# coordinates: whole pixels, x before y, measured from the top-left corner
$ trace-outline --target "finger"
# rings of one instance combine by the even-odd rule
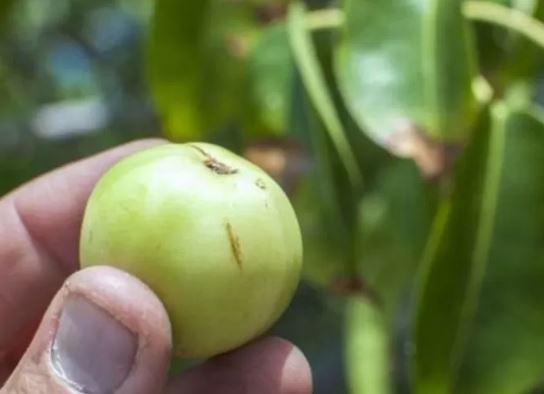
[[[157,140],[146,140],[125,145],[60,169],[44,176],[22,187],[0,200],[0,284],[0,354],[0,364],[9,356],[6,352],[12,352],[16,334],[24,332],[32,332],[52,297],[61,285],[64,279],[78,268],[78,247],[80,227],[85,205],[94,185],[103,173],[117,161],[131,153],[161,142]]]
[[[68,279],[51,304],[29,348],[3,389],[2,394],[29,393],[42,393],[61,394],[75,393],[98,394],[106,393],[127,394],[149,394],[163,391],[168,372],[171,348],[171,334],[169,320],[162,304],[149,288],[135,278],[121,271],[108,267],[94,267],[77,272]]]
[[[23,186],[7,197],[7,202],[12,202],[29,234],[45,251],[65,269],[69,271],[74,270],[78,257],[78,250],[79,232],[84,208],[92,189],[103,173],[119,160],[132,153],[165,142],[158,139],[135,141],[58,169]]]
[[[167,394],[197,394],[214,393],[231,394],[252,393],[267,394],[310,394],[312,390],[312,379],[310,367],[304,355],[292,344],[282,339],[274,337],[268,337],[227,354],[219,356],[178,376],[169,385]]]

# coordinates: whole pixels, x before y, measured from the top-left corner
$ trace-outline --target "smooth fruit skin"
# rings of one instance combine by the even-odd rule
[[[124,159],[109,170],[97,184],[88,202],[82,226],[80,249],[81,268],[96,265],[112,265],[137,276],[154,290],[166,307],[172,323],[175,354],[184,357],[208,357],[236,348],[266,331],[279,317],[287,307],[299,282],[303,253],[299,224],[289,200],[277,183],[262,170],[245,159],[221,147],[205,143],[174,144],[170,143],[144,150]]]

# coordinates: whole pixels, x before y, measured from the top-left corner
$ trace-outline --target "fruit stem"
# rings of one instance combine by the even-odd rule
[[[234,174],[238,172],[238,170],[227,165],[219,161],[203,149],[195,145],[188,145],[199,152],[207,158],[203,162],[205,166],[214,172],[221,175],[227,175]]]

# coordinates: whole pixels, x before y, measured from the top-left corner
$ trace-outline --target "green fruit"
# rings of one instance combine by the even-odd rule
[[[287,307],[299,282],[302,260],[302,241],[298,222],[290,202],[280,187],[262,170],[248,161],[218,146],[202,143],[160,145],[134,154],[112,167],[97,184],[88,202],[82,226],[80,257],[82,267],[105,264],[117,267],[138,277],[152,288],[165,305],[172,322],[175,354],[184,357],[207,357],[233,349],[260,335],[274,323]]]

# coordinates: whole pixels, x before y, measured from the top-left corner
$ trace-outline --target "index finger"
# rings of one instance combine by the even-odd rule
[[[65,278],[79,268],[78,249],[80,228],[86,203],[95,184],[105,171],[122,158],[136,151],[161,143],[161,140],[143,140],[124,145],[64,167],[43,176],[23,186],[0,200],[0,364],[24,332],[28,332],[36,325],[56,291],[60,288]]]

